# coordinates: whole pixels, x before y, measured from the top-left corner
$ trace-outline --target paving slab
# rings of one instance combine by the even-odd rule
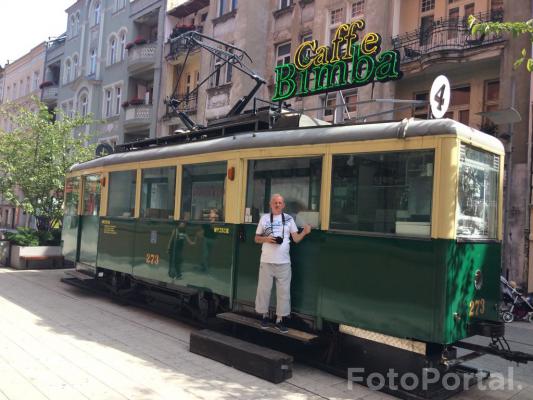
[[[80,290],[60,282],[65,272],[61,270],[17,271],[0,267],[0,400],[144,399],[148,400],[175,399],[285,399],[289,400],[342,399],[386,400],[395,398],[355,384],[350,388],[345,380],[305,365],[295,364],[292,378],[278,386],[214,361],[188,352],[189,336],[193,328],[181,322],[134,307],[119,305],[106,298]],[[507,387],[491,390],[475,387],[453,399],[533,400],[533,366],[517,367],[493,357],[484,357],[475,364],[508,377],[509,367],[513,367],[513,388],[507,378]],[[533,353],[533,324],[516,324],[510,330],[511,346]]]

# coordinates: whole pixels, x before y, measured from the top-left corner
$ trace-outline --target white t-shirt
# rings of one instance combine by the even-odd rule
[[[284,214],[285,224],[284,229],[282,226],[282,215],[275,215],[274,214],[272,224],[270,218],[271,213],[269,213],[262,216],[258,224],[256,235],[263,236],[270,236],[279,237],[284,236],[283,244],[271,243],[263,243],[262,246],[261,262],[279,264],[283,264],[290,263],[290,257],[289,253],[290,249],[290,234],[298,231],[298,230],[293,218],[289,214]]]

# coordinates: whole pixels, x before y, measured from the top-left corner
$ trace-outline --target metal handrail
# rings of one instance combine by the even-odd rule
[[[441,18],[432,22],[429,26],[411,31],[395,37],[392,40],[393,47],[400,52],[401,57],[401,61],[406,62],[417,60],[431,52],[443,50],[460,50],[469,49],[503,41],[502,35],[493,33],[487,34],[480,34],[474,37],[471,33],[467,22],[467,18],[449,19],[445,19]],[[497,9],[475,15],[476,19],[483,22],[493,21],[494,22],[499,22],[503,21],[503,9]]]

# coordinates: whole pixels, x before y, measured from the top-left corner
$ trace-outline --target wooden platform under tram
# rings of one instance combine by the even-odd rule
[[[259,329],[266,332],[272,333],[293,339],[297,340],[304,343],[309,343],[314,341],[318,339],[318,336],[310,333],[298,330],[292,328],[288,328],[288,333],[283,333],[278,330],[272,325],[271,327],[265,328],[262,327],[259,320],[254,318],[235,313],[229,312],[217,314],[217,318],[240,325],[244,325],[252,328]]]

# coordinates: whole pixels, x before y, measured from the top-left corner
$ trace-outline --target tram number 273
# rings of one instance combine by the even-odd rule
[[[150,253],[146,253],[145,256],[145,263],[149,265],[155,265],[159,264],[159,260],[160,258],[159,254]]]
[[[469,316],[472,317],[476,317],[484,314],[485,312],[485,299],[478,299],[470,301],[469,306]]]

